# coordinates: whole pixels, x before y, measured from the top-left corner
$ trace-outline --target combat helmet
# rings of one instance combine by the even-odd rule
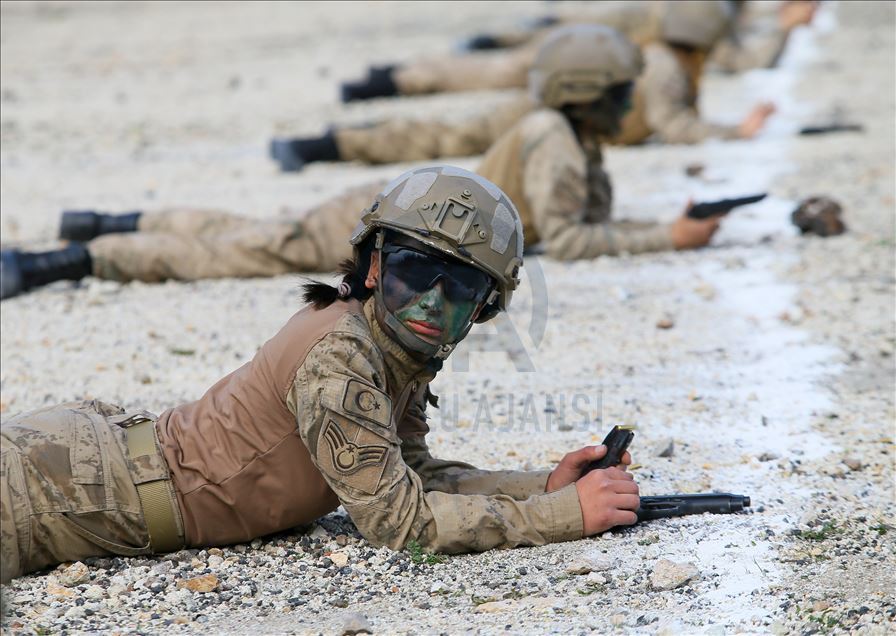
[[[508,307],[514,290],[518,287],[520,269],[523,263],[523,230],[518,211],[507,195],[496,185],[475,173],[455,167],[442,165],[415,169],[404,173],[386,185],[363,215],[351,238],[357,261],[362,244],[372,236],[376,236],[377,247],[381,247],[385,230],[409,236],[429,247],[485,272],[496,281],[496,286],[475,322],[484,322]],[[380,317],[404,346],[431,356],[446,357],[457,343],[438,347],[427,346],[390,313]],[[377,302],[378,311],[383,312],[383,303]]]
[[[634,81],[644,67],[640,49],[615,29],[601,25],[576,24],[558,28],[549,35],[539,49],[529,75],[529,90],[533,99],[551,108],[558,108],[566,104],[580,104],[593,102],[602,96],[605,90],[611,86]]]
[[[734,7],[729,0],[677,0],[673,2],[666,2],[660,25],[661,36],[664,41],[691,46],[704,51],[711,49],[731,28],[735,15]]]

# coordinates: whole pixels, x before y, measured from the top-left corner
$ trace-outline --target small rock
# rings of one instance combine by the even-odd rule
[[[66,587],[60,585],[54,580],[50,579],[47,583],[46,590],[47,594],[54,596],[70,597],[74,597],[74,592]]]
[[[705,169],[705,165],[701,163],[690,163],[685,168],[685,173],[687,176],[694,177],[701,175]]]
[[[831,607],[830,603],[826,601],[816,601],[812,607],[813,611],[817,612],[821,612]]]
[[[83,593],[83,596],[88,599],[94,600],[98,600],[104,597],[106,593],[104,589],[98,585],[89,585]]]
[[[349,558],[347,553],[339,551],[334,552],[330,553],[329,558],[336,567],[343,567],[347,565]]]
[[[773,452],[764,452],[757,458],[761,462],[773,461],[780,458],[780,455]]]
[[[214,569],[220,567],[224,560],[221,556],[215,555],[211,555],[208,559],[208,567]]]
[[[665,458],[673,456],[674,450],[674,439],[670,437],[661,439],[655,446],[654,451],[655,456]]]
[[[655,566],[650,577],[650,583],[652,588],[658,590],[669,590],[677,588],[684,585],[693,579],[698,576],[699,572],[693,564],[687,563],[677,563],[664,559],[660,559]]]
[[[616,614],[612,616],[610,620],[612,625],[616,627],[619,627],[625,624],[626,619],[625,615],[621,614]]]
[[[116,597],[128,591],[126,586],[118,584],[110,585],[107,591],[110,597]]]
[[[216,575],[212,574],[207,574],[187,579],[184,579],[177,582],[177,587],[187,589],[194,592],[204,593],[214,591],[218,585],[218,579]]]
[[[337,545],[345,547],[349,542],[349,537],[346,535],[342,534],[335,536],[335,540],[337,544]]]
[[[855,458],[847,458],[842,461],[851,471],[858,471],[862,470],[863,466],[862,462]]]
[[[348,613],[343,617],[342,622],[341,634],[344,636],[352,636],[361,633],[373,634],[373,629],[366,617],[362,614],[358,613]]]
[[[76,586],[88,580],[89,578],[89,570],[86,565],[79,561],[74,563],[58,575],[59,582],[68,587]]]
[[[223,552],[220,548],[214,547],[207,550],[209,555],[222,557],[223,556]]]
[[[506,601],[494,601],[482,603],[476,607],[475,611],[479,613],[498,613],[510,609],[513,603]]]
[[[600,554],[587,555],[570,563],[566,569],[566,573],[572,575],[580,575],[587,574],[591,572],[596,572],[605,571],[613,568],[614,564],[612,560]]]
[[[608,576],[597,572],[589,572],[586,577],[586,583],[596,585],[600,585],[608,583]]]
[[[79,606],[69,608],[66,612],[65,610],[64,616],[69,619],[78,618],[83,618],[85,615],[85,610]]]
[[[670,329],[674,327],[675,323],[673,319],[669,317],[665,317],[658,320],[656,324],[656,328],[665,330]]]
[[[327,532],[323,527],[318,525],[312,531],[309,536],[316,539],[329,540],[329,536]]]
[[[436,594],[445,592],[448,589],[444,582],[440,581],[435,581],[432,585],[430,589],[430,594]]]

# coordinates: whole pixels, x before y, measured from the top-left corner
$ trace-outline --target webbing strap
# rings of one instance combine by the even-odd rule
[[[154,553],[165,553],[179,550],[184,544],[178,533],[173,500],[168,480],[162,479],[136,485],[152,547]],[[144,421],[125,429],[129,453],[132,460],[143,455],[158,455],[155,437],[155,421]]]

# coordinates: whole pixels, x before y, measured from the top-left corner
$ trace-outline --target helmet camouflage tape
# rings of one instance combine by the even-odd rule
[[[601,97],[606,89],[612,85],[634,81],[644,66],[639,48],[620,33],[610,27],[599,25],[576,24],[555,29],[546,39],[538,51],[529,75],[529,89],[533,99],[549,107],[556,108],[566,104],[589,103]]]
[[[506,309],[519,282],[519,271],[523,261],[523,229],[517,210],[505,193],[490,181],[472,172],[451,166],[434,166],[407,171],[389,183],[364,213],[350,240],[357,253],[361,243],[377,229],[387,229],[404,234],[489,274],[496,282],[497,304],[500,309]]]
[[[733,4],[728,0],[677,0],[673,2],[666,2],[661,24],[661,33],[664,41],[687,45],[703,50],[708,50],[730,30],[735,16]]]

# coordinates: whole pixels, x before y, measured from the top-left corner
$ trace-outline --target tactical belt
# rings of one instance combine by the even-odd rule
[[[161,479],[136,485],[150,539],[150,544],[154,553],[166,553],[176,551],[184,546],[184,542],[180,536],[176,520],[175,505],[169,479]],[[143,455],[160,455],[155,439],[155,421],[145,420],[125,429],[129,454],[132,460]]]

